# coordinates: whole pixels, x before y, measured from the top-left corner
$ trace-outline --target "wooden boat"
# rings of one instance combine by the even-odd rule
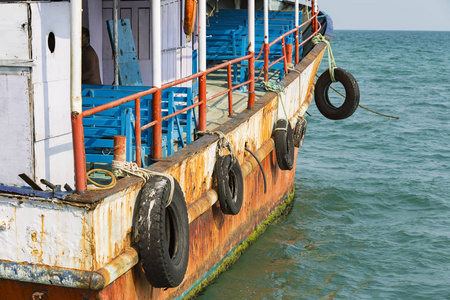
[[[5,42],[0,45],[1,130],[0,227],[0,299],[167,299],[191,297],[227,268],[266,227],[269,222],[288,207],[293,198],[295,167],[298,149],[290,150],[293,139],[287,132],[287,119],[297,130],[313,96],[315,76],[325,50],[325,43],[311,44],[311,37],[320,32],[329,40],[333,30],[330,18],[320,13],[312,15],[318,25],[300,38],[294,38],[302,27],[298,22],[276,41],[276,36],[270,40],[280,49],[278,66],[268,67],[268,62],[278,60],[275,50],[265,53],[266,63],[258,59],[260,22],[251,19],[246,24],[256,23],[256,38],[251,48],[251,35],[222,44],[239,47],[243,43],[250,51],[227,58],[213,40],[207,49],[216,49],[221,62],[206,70],[205,27],[205,3],[199,2],[199,36],[190,44],[163,44],[159,52],[143,45],[151,37],[154,48],[159,43],[149,31],[149,1],[125,1],[119,4],[123,15],[131,11],[131,26],[136,42],[116,49],[119,59],[127,48],[140,61],[140,69],[131,68],[133,74],[141,74],[144,86],[81,86],[81,49],[78,38],[81,34],[81,1],[0,3],[0,35]],[[132,123],[127,142],[128,159],[147,165],[146,170],[172,176],[182,190],[181,195],[175,184],[155,174],[149,181],[133,176],[122,178],[111,189],[87,190],[86,166],[103,164],[110,169],[108,146],[103,145],[98,150],[88,148],[88,137],[93,143],[111,141],[109,136],[93,139],[92,131],[99,130],[98,120],[111,117],[108,130],[120,121],[125,129]],[[182,279],[169,278],[167,286],[158,277],[152,287],[150,274],[157,267],[144,248],[155,249],[158,239],[144,237],[142,229],[146,223],[160,224],[162,244],[160,262],[176,265],[175,259],[186,260],[187,265],[160,277],[177,276]],[[113,2],[90,1],[82,17],[90,22],[92,47],[96,48],[101,39],[107,42],[105,18],[110,18]],[[242,174],[242,187],[235,186],[229,161],[226,171],[217,171],[217,148],[228,140]],[[98,49],[104,83],[113,80],[111,47],[105,42]],[[228,196],[219,191],[220,185],[236,199],[237,189],[243,188],[238,210],[227,214],[219,203]],[[283,88],[285,93],[266,91],[254,86],[260,69],[267,79],[283,77],[273,88]],[[152,1],[156,8],[162,5],[162,24],[169,21],[170,4],[181,10],[181,1],[173,3]],[[186,222],[171,210],[177,197],[185,198]],[[161,27],[162,35],[170,33],[182,37],[181,22],[177,22],[177,29]],[[290,36],[294,47],[293,62],[287,62],[286,42]],[[162,215],[158,220],[146,205],[159,205]],[[185,60],[177,65],[167,63],[182,57],[194,63],[185,71]],[[223,39],[235,36],[235,32],[214,32],[210,34]],[[154,195],[159,192],[174,202],[167,206]],[[187,240],[188,256],[176,254]],[[87,96],[102,89],[114,96]],[[121,81],[126,81],[130,73],[120,68]],[[126,31],[127,20],[118,20],[120,30]],[[164,190],[155,187],[155,177],[165,184]],[[100,99],[110,99],[97,106],[78,106],[91,104]],[[254,8],[250,6],[250,14],[242,10],[227,13],[250,15]],[[218,16],[209,20],[229,27]],[[176,231],[179,226],[187,228],[188,236]],[[161,74],[154,73],[160,62],[164,63]],[[175,190],[171,197],[166,192],[174,184]],[[121,113],[113,116],[106,113],[115,109]],[[180,131],[193,122],[196,128]],[[277,131],[286,144],[276,141]],[[182,99],[192,99],[180,109]],[[237,83],[232,81],[233,70],[237,75]],[[73,188],[60,189],[65,182]],[[239,92],[238,88],[247,86],[247,91]],[[281,127],[276,125],[280,119],[285,120]],[[198,130],[212,134],[197,135]],[[38,179],[45,179],[46,188]],[[151,134],[144,130],[152,126]],[[99,29],[96,22],[104,23]],[[126,5],[143,5],[130,8]],[[172,88],[180,88],[167,93]]]

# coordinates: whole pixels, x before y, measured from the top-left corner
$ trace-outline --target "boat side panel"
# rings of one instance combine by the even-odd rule
[[[93,221],[92,226],[94,260],[94,270],[99,269],[109,262],[122,252],[127,247],[131,244],[132,238],[132,233],[134,233],[133,225],[135,221],[133,217],[141,185],[139,184],[109,196],[91,212]]]
[[[36,199],[25,197],[9,197],[0,195],[0,245],[0,260],[21,263],[26,263],[84,270],[89,270],[93,269],[92,258],[92,242],[91,222],[85,208],[65,205],[56,201],[50,201],[42,199]]]

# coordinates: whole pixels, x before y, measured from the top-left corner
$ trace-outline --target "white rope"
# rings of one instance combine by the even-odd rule
[[[174,182],[174,178],[170,175],[158,172],[147,170],[149,169],[141,168],[134,162],[125,162],[113,160],[112,163],[112,169],[119,171],[124,175],[128,174],[142,178],[146,183],[152,176],[161,176],[167,178],[170,182],[171,187],[169,197],[165,207],[167,207],[171,204],[173,196],[175,186]]]
[[[277,94],[278,103],[280,103],[284,113],[286,121],[286,128],[283,129],[286,131],[288,127],[289,119],[284,103],[283,99],[283,95],[285,96],[286,94],[285,87],[282,86],[278,84],[274,84],[273,82],[264,82],[263,80],[263,88],[269,91],[276,92]],[[281,128],[276,128],[275,131],[280,130],[284,130]]]
[[[206,135],[204,134],[213,135],[217,135],[219,139],[217,143],[216,154],[217,157],[222,156],[221,152],[222,153],[224,149],[228,149],[229,152],[231,156],[231,162],[230,166],[236,162],[236,158],[233,151],[233,146],[228,140],[224,133],[220,131],[211,131],[207,130],[205,131],[199,131],[198,134],[201,135]]]

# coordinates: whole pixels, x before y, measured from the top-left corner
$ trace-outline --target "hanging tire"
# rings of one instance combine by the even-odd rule
[[[294,148],[293,131],[289,121],[285,119],[279,119],[277,122],[276,128],[274,133],[275,147],[277,162],[281,170],[292,170],[294,163]]]
[[[215,171],[218,188],[218,197],[221,209],[224,214],[237,215],[242,207],[244,187],[242,171],[238,161],[231,163],[231,155],[225,155],[217,158],[215,165]]]
[[[306,131],[307,123],[306,119],[302,118],[298,120],[294,131],[294,147],[300,148],[301,147],[304,140]]]
[[[175,186],[171,203],[167,208],[166,204],[170,196],[171,184],[169,180],[162,176],[154,176],[147,182],[142,190],[139,206],[138,231],[138,235],[139,239],[138,243],[140,256],[145,274],[148,281],[153,287],[163,288],[176,287],[183,281],[186,272],[189,256],[189,225],[186,204],[182,190],[177,181],[174,179]]]
[[[332,82],[328,69],[321,75],[317,81],[315,88],[315,102],[318,109],[324,117],[334,120],[338,120],[347,118],[353,114],[359,105],[360,97],[360,93],[358,84],[355,78],[348,72],[337,67],[334,71],[335,79],[344,86],[346,95],[344,103],[339,107],[334,106],[330,101],[328,94],[330,86]]]

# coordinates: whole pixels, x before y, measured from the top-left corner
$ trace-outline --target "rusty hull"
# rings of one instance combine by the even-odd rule
[[[90,227],[86,235],[89,239],[83,250],[88,256],[89,264],[77,268],[77,270],[98,273],[104,281],[96,286],[90,281],[89,288],[79,286],[75,288],[24,282],[7,279],[0,279],[0,299],[30,299],[34,294],[49,299],[172,299],[195,287],[214,266],[235,247],[251,235],[266,218],[270,215],[293,190],[295,170],[282,171],[278,167],[271,137],[276,118],[277,108],[277,94],[269,92],[256,102],[254,108],[237,115],[218,129],[227,135],[234,147],[236,156],[243,168],[244,177],[244,202],[240,213],[235,216],[224,215],[218,206],[212,173],[214,164],[217,136],[205,136],[167,158],[159,161],[151,166],[152,170],[170,174],[178,180],[185,194],[188,209],[190,225],[190,256],[185,279],[179,287],[166,290],[151,287],[146,280],[145,275],[139,263],[127,271],[123,267],[120,255],[128,250],[134,241],[136,210],[135,204],[143,181],[136,178],[121,179],[112,190],[91,192],[66,199],[65,205],[84,206]],[[290,72],[280,84],[288,88],[288,99],[294,99],[286,108],[290,116],[303,115],[311,101],[314,88],[314,78],[325,50],[325,45],[321,42],[296,67],[297,72]],[[268,192],[264,194],[262,173],[253,157],[244,151],[244,146],[256,152],[261,161],[267,180]],[[108,270],[115,267],[119,270],[115,279]],[[130,261],[136,262],[133,251],[129,251]],[[64,268],[64,265],[55,265],[54,268]]]

